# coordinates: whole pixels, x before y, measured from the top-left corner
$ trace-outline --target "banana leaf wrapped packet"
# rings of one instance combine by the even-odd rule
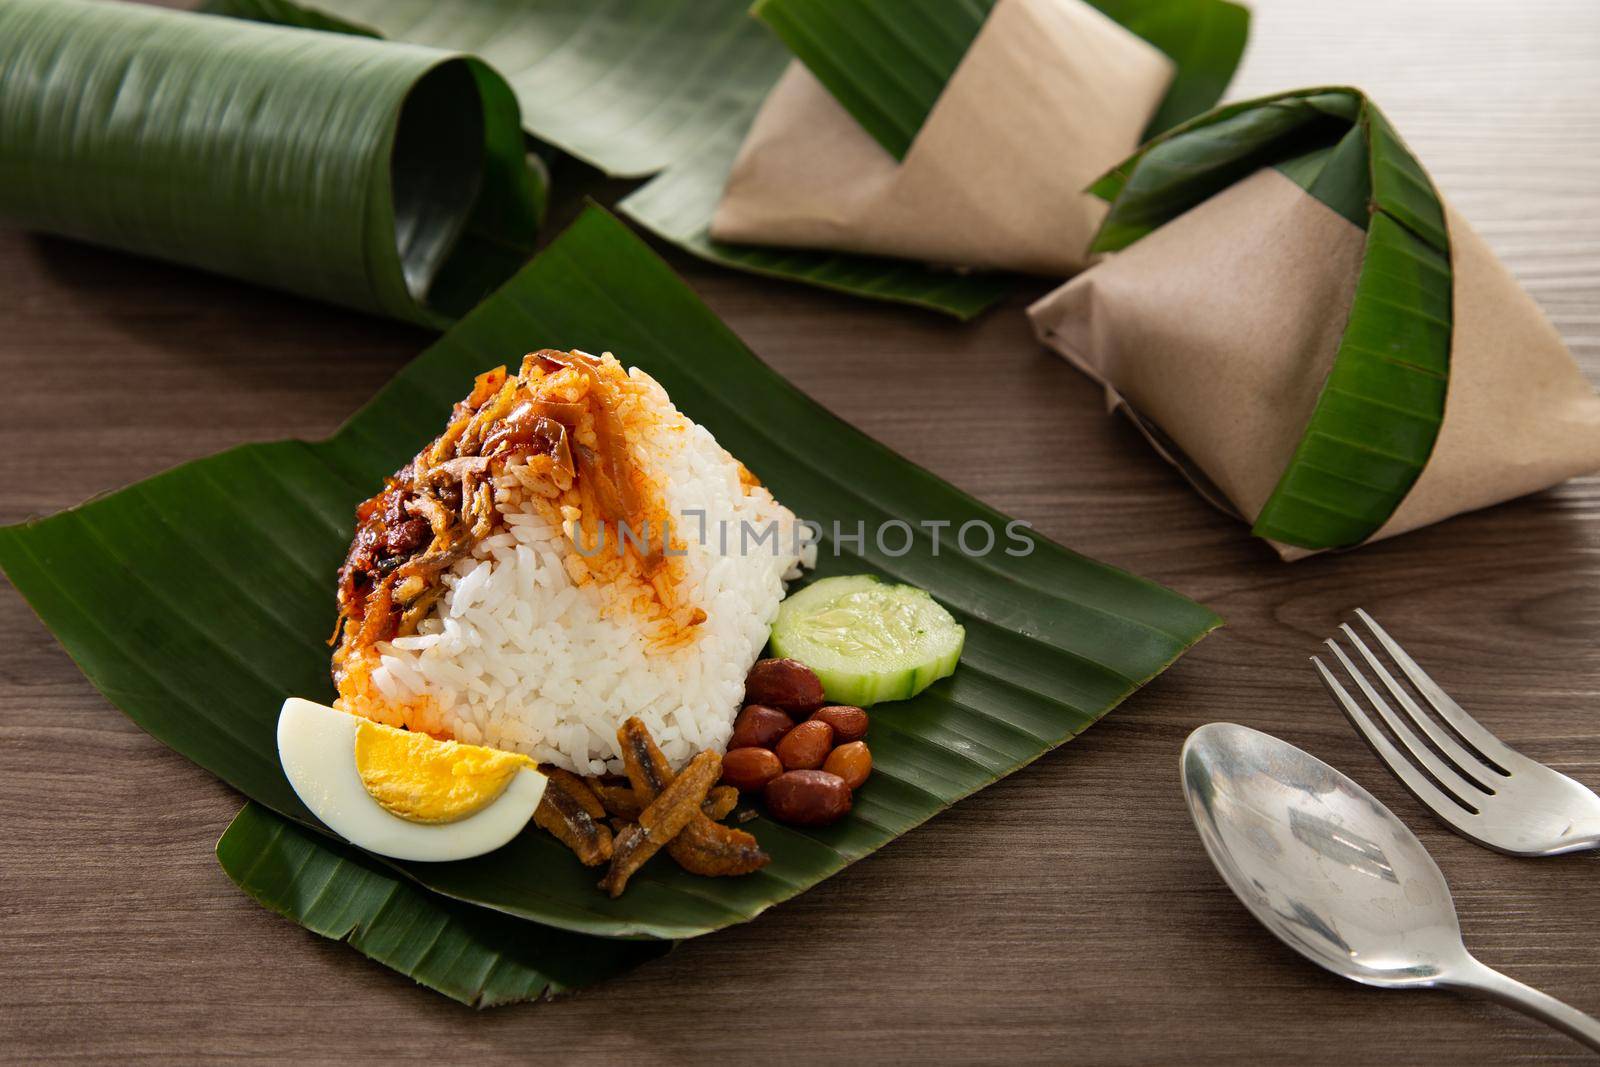
[[[1600,467],[1600,402],[1551,323],[1479,236],[1446,201],[1379,109],[1356,89],[1319,87],[1221,107],[1151,142],[1093,187],[1111,206],[1091,250],[1116,253],[1031,306],[1029,313],[1041,340],[1105,386],[1110,406],[1127,410],[1154,445],[1214,503],[1246,519],[1286,560],[1384,538],[1555,485]]]
[[[1233,72],[1247,32],[1248,12],[1219,0],[1094,0],[986,0],[960,5],[924,0],[861,4],[859,0],[764,0],[755,8],[800,54],[767,97],[744,141],[710,226],[711,237],[728,243],[790,246],[897,257],[953,267],[1067,276],[1086,265],[1085,249],[1106,208],[1083,189],[1141,142],[1147,128],[1198,113],[1214,103]],[[1215,47],[1176,63],[1161,48],[1198,29],[1214,25]],[[964,51],[948,52],[949,37],[974,32]],[[940,45],[953,70],[937,69]]]

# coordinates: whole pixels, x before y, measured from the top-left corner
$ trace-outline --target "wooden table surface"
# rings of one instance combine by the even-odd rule
[[[1469,945],[1488,963],[1591,1012],[1600,1012],[1600,855],[1525,861],[1492,854],[1444,831],[1381,768],[1318,688],[1305,657],[1349,608],[1370,607],[1471,710],[1525,752],[1600,787],[1600,479],[1591,478],[1344,556],[1285,565],[1192,493],[1122,421],[1104,417],[1098,390],[1031,339],[1018,300],[970,325],[727,272],[672,255],[674,265],[755,350],[824,404],[902,453],[1075,549],[1166,583],[1222,612],[1230,625],[1088,734],[754,923],[695,941],[630,975],[558,1002],[473,1013],[260,908],[229,884],[210,852],[240,798],[135,728],[93,690],[9,585],[0,601],[0,1056],[17,1059],[166,1060],[177,1057],[634,1060],[1235,1062],[1294,1057],[1306,1063],[1569,1061],[1577,1045],[1506,1009],[1441,993],[1389,994],[1349,985],[1307,964],[1256,926],[1210,867],[1180,802],[1176,759],[1183,737],[1199,723],[1226,718],[1275,732],[1352,773],[1418,831],[1451,881]],[[208,276],[57,240],[0,232],[0,522],[42,514],[242,441],[327,434],[428,341],[423,333]],[[1593,379],[1600,375],[1600,5],[1593,0],[1256,0],[1256,29],[1235,96],[1328,81],[1369,88],[1452,197],[1545,307]],[[974,420],[998,429],[981,447],[941,428]]]

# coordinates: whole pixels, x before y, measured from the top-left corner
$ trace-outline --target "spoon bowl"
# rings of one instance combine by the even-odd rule
[[[1366,985],[1388,988],[1441,987],[1483,993],[1544,1020],[1600,1050],[1600,1022],[1483,965],[1465,949],[1447,881],[1418,838],[1392,812],[1353,780],[1302,750],[1265,733],[1231,723],[1211,723],[1191,733],[1181,756],[1182,782],[1189,808],[1204,846],[1225,881],[1256,918],[1284,943],[1327,970]]]

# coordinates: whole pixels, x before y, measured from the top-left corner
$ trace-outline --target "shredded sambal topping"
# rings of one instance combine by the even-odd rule
[[[351,698],[367,688],[352,675],[369,672],[374,645],[411,634],[446,591],[443,576],[479,542],[503,525],[498,504],[514,492],[567,534],[570,550],[562,562],[575,583],[604,582],[612,609],[633,611],[656,623],[657,643],[667,647],[688,640],[706,615],[676,595],[681,566],[668,552],[681,550],[660,491],[635,460],[628,440],[644,430],[639,421],[659,418],[657,405],[640,401],[642,391],[659,387],[629,376],[613,357],[547,349],[528,354],[514,377],[502,366],[477,376],[471,394],[454,406],[448,427],[407,465],[386,479],[381,491],[358,506],[355,537],[339,574],[334,666],[342,695]]]

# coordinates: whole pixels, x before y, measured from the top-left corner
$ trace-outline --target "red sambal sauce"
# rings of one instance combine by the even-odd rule
[[[384,489],[356,507],[356,534],[339,574],[338,601],[340,616],[332,642],[365,646],[408,633],[442,592],[441,574],[468,551],[475,538],[486,535],[495,519],[491,487],[493,473],[509,459],[545,454],[567,478],[583,478],[593,487],[600,511],[613,521],[633,515],[639,507],[612,386],[600,373],[597,360],[585,353],[544,349],[525,357],[522,375],[510,380],[504,365],[476,377],[471,395],[454,406],[448,427],[407,465],[385,480]],[[525,386],[531,368],[548,375],[570,367],[589,377],[591,403],[566,403],[542,399]],[[593,417],[595,448],[579,444],[574,433],[586,412]]]

